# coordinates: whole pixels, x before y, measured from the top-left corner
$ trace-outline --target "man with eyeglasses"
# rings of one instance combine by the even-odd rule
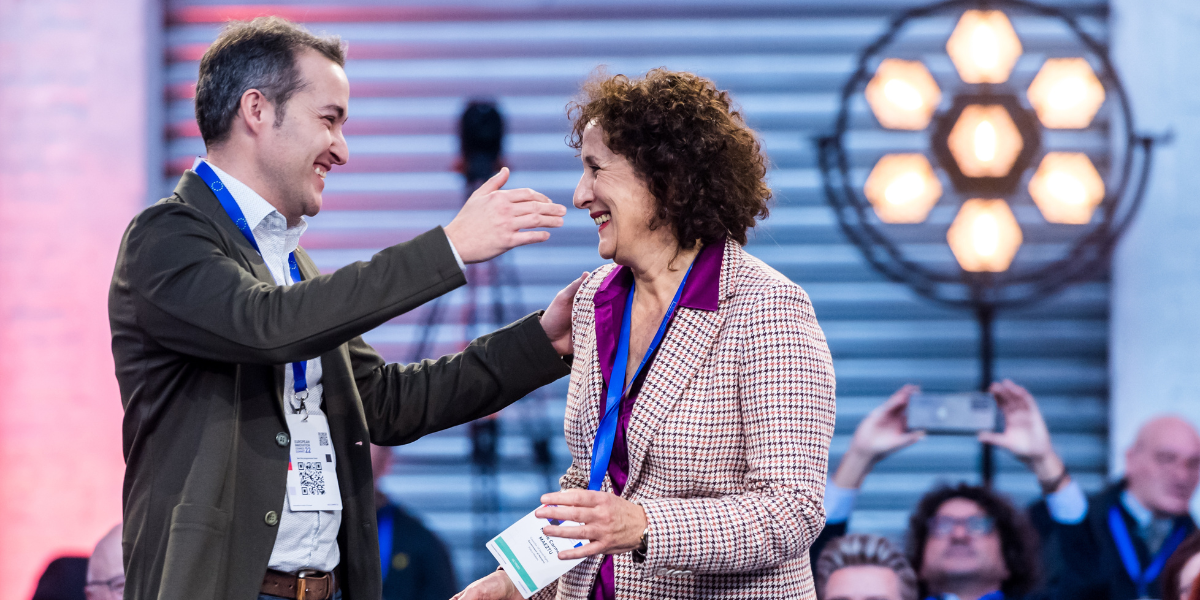
[[[84,590],[87,600],[122,600],[125,584],[122,554],[122,527],[119,523],[109,531],[97,544],[88,562],[86,584]]]

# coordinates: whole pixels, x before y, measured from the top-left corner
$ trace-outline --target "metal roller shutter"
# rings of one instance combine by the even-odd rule
[[[773,167],[770,177],[776,196],[771,217],[759,227],[748,249],[808,290],[833,351],[838,378],[838,415],[833,465],[861,416],[903,383],[915,382],[932,391],[967,391],[977,384],[977,331],[970,315],[934,306],[875,274],[841,235],[820,191],[812,139],[831,128],[838,89],[849,76],[856,52],[882,31],[890,15],[915,3],[892,0],[721,3],[700,1],[532,2],[496,3],[453,0],[436,4],[365,2],[350,6],[298,3],[270,6],[199,0],[170,0],[166,9],[164,195],[203,147],[193,117],[192,97],[199,58],[226,19],[276,13],[303,22],[313,31],[340,34],[349,44],[352,118],[346,126],[352,161],[329,175],[324,209],[302,241],[323,270],[332,270],[451,219],[463,197],[462,178],[451,170],[458,153],[457,119],[469,98],[494,97],[507,120],[506,159],[515,172],[510,185],[533,187],[568,205],[581,167],[563,139],[568,127],[563,108],[588,73],[603,63],[612,73],[636,74],[657,66],[696,72],[731,90],[754,128],[760,132]],[[1043,306],[998,315],[996,373],[1024,384],[1038,395],[1060,451],[1086,489],[1098,488],[1106,471],[1108,283],[1099,281],[1072,288]],[[461,581],[495,568],[488,557],[472,562],[470,441],[463,426],[397,449],[397,466],[381,487],[416,512],[452,546]],[[502,414],[498,490],[502,513],[491,520],[503,527],[536,505],[538,495],[570,464],[561,430],[566,381],[548,389],[546,400],[520,403]],[[977,480],[978,448],[971,438],[935,437],[885,460],[868,479],[851,528],[898,535],[916,498],[937,481]],[[593,226],[585,214],[574,211],[549,243],[513,251],[506,262],[519,282],[500,297],[509,316],[543,307],[571,277],[598,264]],[[395,319],[365,337],[391,360],[410,360],[428,309]],[[1039,18],[1015,17],[1028,57],[1064,46],[1067,32]],[[1024,502],[1036,495],[1036,481],[1008,456],[1000,456],[997,485]],[[1077,13],[1090,31],[1106,40],[1107,4],[1101,0],[1072,0],[1056,3]],[[853,138],[857,167],[867,170],[881,149],[878,137],[865,132]],[[451,352],[466,335],[462,326],[438,327],[429,354]],[[447,319],[471,303],[491,303],[493,288],[483,288],[473,300],[461,289],[442,305]],[[547,472],[538,466],[530,438],[550,436],[553,463]],[[929,46],[941,44],[954,22],[929,25]],[[479,333],[497,325],[485,314],[474,326]],[[1019,64],[1031,78],[1037,63]],[[864,104],[858,122],[872,122]]]

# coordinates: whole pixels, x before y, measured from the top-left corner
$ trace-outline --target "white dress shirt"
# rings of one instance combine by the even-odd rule
[[[285,492],[284,507],[279,519],[277,537],[268,565],[271,569],[291,573],[304,569],[331,571],[339,564],[340,556],[337,540],[342,511],[292,511]],[[284,286],[293,284],[287,256],[298,247],[300,237],[307,227],[307,223],[301,217],[301,223],[293,227],[288,227],[286,218],[261,196],[246,185],[209,163],[239,206],[253,234],[262,256],[277,285]],[[304,403],[311,414],[323,414],[321,410],[323,400],[322,369],[320,357],[307,361],[308,398]],[[283,388],[285,404],[298,410],[292,369],[288,366],[284,369],[285,379]]]

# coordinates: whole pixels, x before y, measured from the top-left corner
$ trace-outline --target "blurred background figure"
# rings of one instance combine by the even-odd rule
[[[391,448],[371,445],[372,470],[376,483],[375,490],[383,580],[383,600],[446,600],[457,592],[457,580],[450,556],[444,543],[418,519],[408,513],[398,504],[391,501],[380,490],[379,479],[390,471],[393,455]]]
[[[1200,533],[1193,533],[1184,540],[1166,563],[1163,569],[1161,582],[1162,588],[1161,600],[1200,600],[1200,587],[1196,584],[1200,576]]]
[[[907,543],[908,558],[917,573],[922,594],[940,600],[1012,600],[1037,597],[1029,595],[1037,583],[1040,570],[1037,536],[1023,513],[1002,495],[983,487],[960,484],[955,487],[945,487],[933,490],[922,498],[910,519]]]
[[[918,600],[917,577],[906,557],[884,537],[867,534],[850,534],[830,541],[826,546],[815,563],[814,574],[816,592],[819,600]]]
[[[84,600],[84,586],[86,579],[88,559],[81,557],[69,557],[58,557],[49,563],[39,579],[32,600]]]
[[[84,590],[87,600],[119,600],[123,597],[125,582],[122,553],[122,525],[118,524],[111,529],[97,544],[87,564],[87,576]]]

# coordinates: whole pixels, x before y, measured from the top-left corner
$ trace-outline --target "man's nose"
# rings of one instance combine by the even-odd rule
[[[348,144],[341,130],[338,129],[334,142],[330,148],[330,152],[332,156],[332,162],[337,165],[344,165],[348,162],[349,154]]]

